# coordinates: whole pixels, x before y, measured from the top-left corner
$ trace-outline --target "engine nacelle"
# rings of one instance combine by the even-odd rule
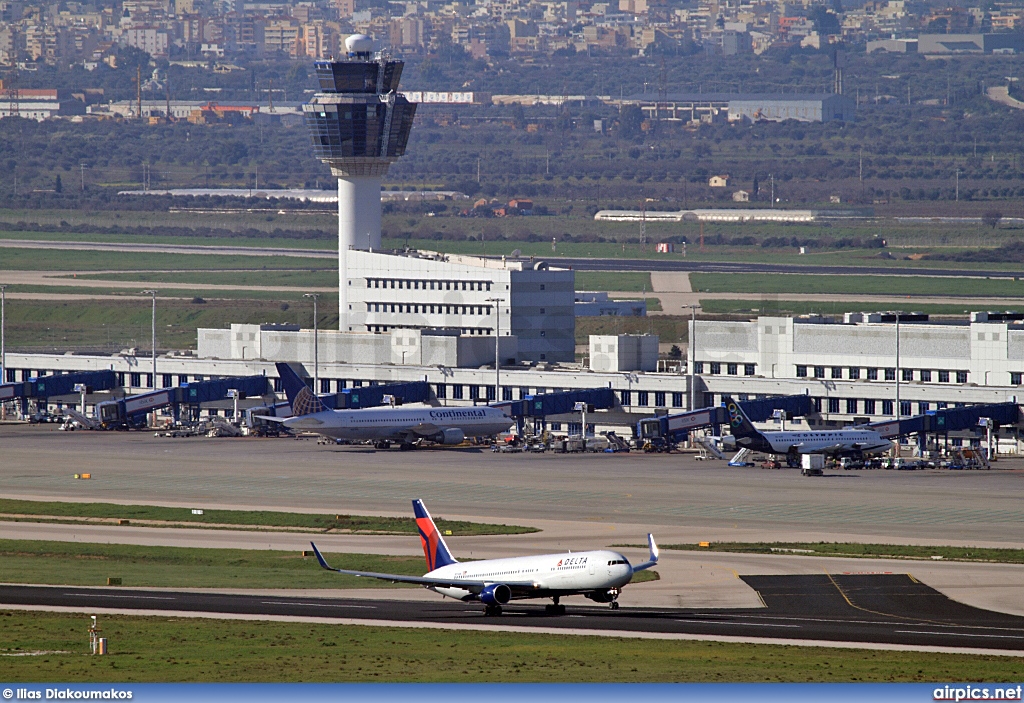
[[[489,606],[505,605],[511,600],[511,589],[507,586],[503,584],[493,584],[484,588],[480,593],[478,597],[480,601]]]
[[[430,440],[438,444],[447,445],[457,445],[462,443],[465,439],[465,435],[463,431],[457,428],[450,428],[439,432],[432,436]]]
[[[591,600],[598,603],[610,603],[614,601],[620,593],[619,589],[609,589],[607,590],[590,592],[585,594],[586,597]]]

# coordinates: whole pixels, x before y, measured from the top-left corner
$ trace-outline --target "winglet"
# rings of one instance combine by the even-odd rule
[[[321,567],[327,570],[335,571],[329,565],[317,547],[314,542],[310,542],[315,555]]]
[[[646,562],[633,566],[632,568],[634,572],[643,570],[654,566],[658,563],[659,555],[659,549],[652,534],[648,533],[649,554],[649,558]]]

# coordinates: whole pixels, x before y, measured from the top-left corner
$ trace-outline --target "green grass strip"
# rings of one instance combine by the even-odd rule
[[[100,658],[87,655],[87,615],[40,612],[0,611],[4,637],[0,656],[42,652],[37,656],[1,656],[6,682],[379,682],[854,682],[1013,681],[1024,677],[1024,660],[1003,657],[915,652],[855,650],[751,644],[356,626],[299,623],[101,615],[99,621],[111,653]]]
[[[209,525],[233,525],[272,528],[277,527],[302,528],[319,532],[330,530],[375,534],[419,534],[413,518],[313,514],[267,511],[223,510],[205,510],[203,515],[193,515],[191,509],[141,505],[123,505],[104,503],[47,502],[6,499],[0,499],[0,513],[10,515],[29,515],[50,517],[102,518],[190,523],[196,526]],[[439,531],[459,536],[474,535],[524,534],[540,531],[531,527],[466,522],[434,518]]]
[[[690,273],[691,288],[695,291],[707,292],[784,294],[789,293],[834,295],[888,295],[953,297],[958,298],[983,296],[1002,297],[1024,297],[1024,281],[1007,278],[970,278],[929,276],[923,270],[920,275],[909,276],[748,274]],[[914,305],[911,300],[906,305]]]
[[[388,588],[396,586],[389,582],[328,573],[320,568],[314,556],[302,557],[302,547],[309,549],[308,542],[296,534],[297,549],[293,551],[191,548],[19,540],[0,540],[0,581],[11,583],[26,583],[87,586],[104,586],[109,578],[119,578],[124,587],[204,588],[235,588],[258,589],[291,588],[324,589],[347,588]],[[326,557],[337,568],[420,576],[427,571],[424,558],[355,554],[331,554]]]
[[[971,547],[933,546],[819,542],[744,543],[739,542],[711,542],[709,547],[701,547],[697,544],[674,544],[660,545],[661,549],[693,551],[744,553],[863,558],[907,559],[929,560],[937,557],[952,561],[1003,563],[1019,564],[1024,563],[1024,549]],[[647,545],[613,545],[613,546],[642,548]]]

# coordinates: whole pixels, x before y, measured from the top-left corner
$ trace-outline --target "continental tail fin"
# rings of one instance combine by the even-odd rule
[[[723,396],[723,402],[729,416],[730,427],[732,434],[736,437],[759,436],[760,434],[747,417],[738,403],[728,396]]]
[[[327,409],[321,400],[309,389],[305,383],[288,364],[279,361],[276,366],[287,398],[292,408],[292,415],[299,416],[316,413]]]
[[[429,572],[441,567],[458,563],[457,559],[453,557],[442,536],[433,521],[428,511],[421,500],[415,498],[412,502],[416,521]]]

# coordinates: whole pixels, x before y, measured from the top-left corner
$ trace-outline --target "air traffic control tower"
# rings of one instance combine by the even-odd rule
[[[321,90],[303,109],[306,124],[309,129],[315,157],[327,164],[338,179],[340,329],[345,331],[349,308],[347,285],[347,252],[351,250],[373,250],[381,248],[381,181],[393,161],[404,155],[417,106],[397,92],[404,62],[390,59],[384,52],[373,52],[373,40],[365,35],[352,35],[345,40],[346,58],[315,62],[315,67]]]

